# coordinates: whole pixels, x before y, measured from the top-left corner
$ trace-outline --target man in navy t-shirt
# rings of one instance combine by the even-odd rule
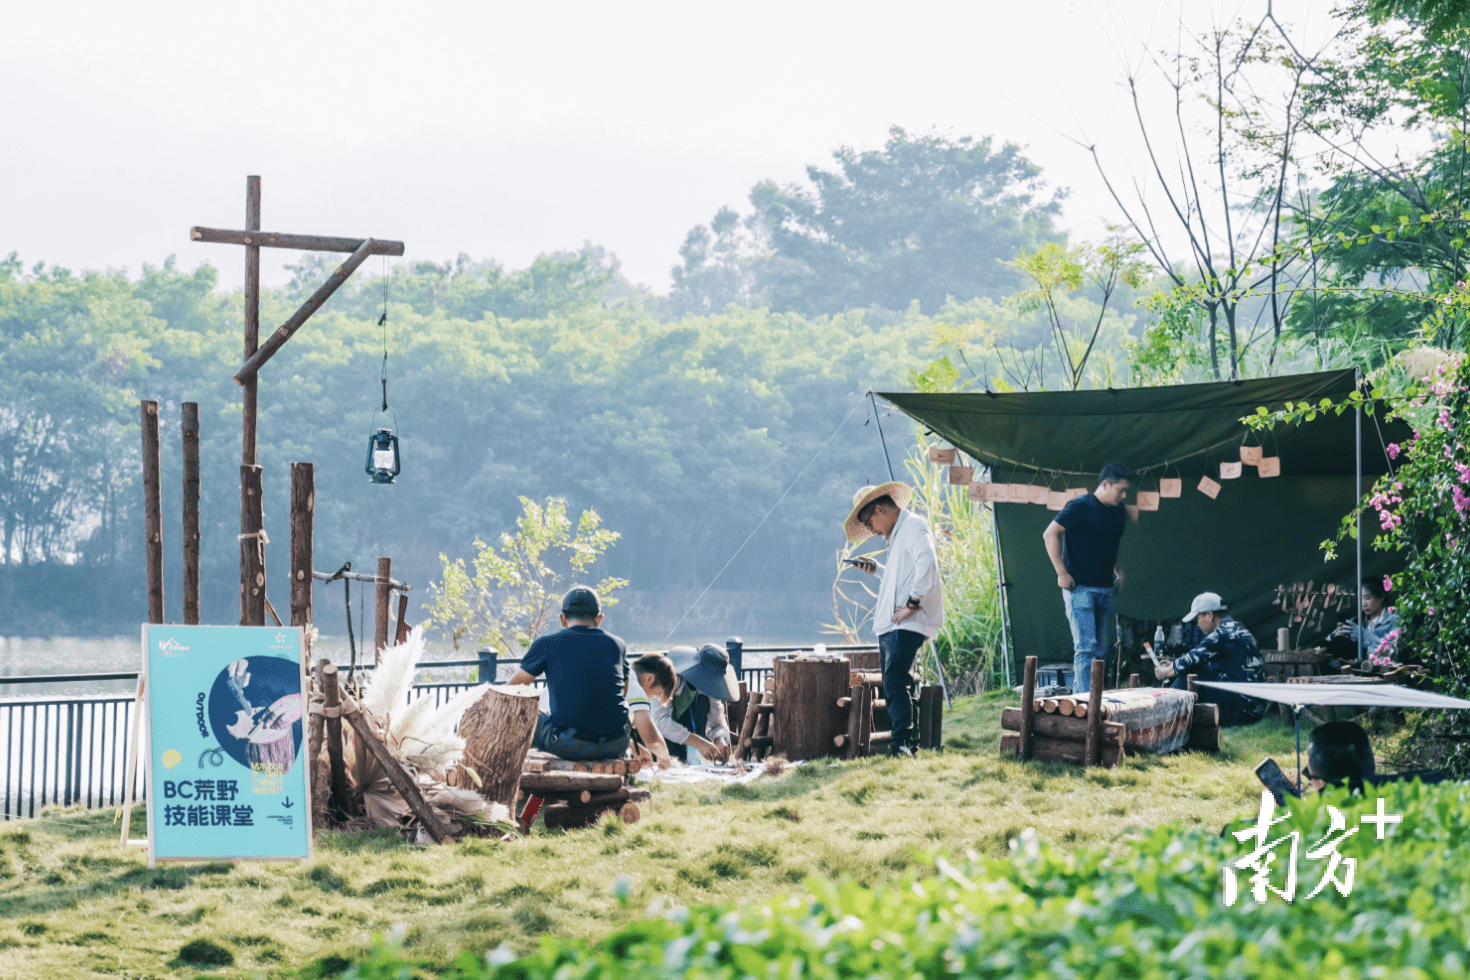
[[[598,597],[592,589],[578,585],[566,593],[562,602],[561,631],[535,639],[521,662],[521,668],[511,679],[510,684],[528,684],[545,672],[550,698],[550,713],[541,713],[532,745],[568,760],[622,758],[629,744],[628,715],[624,698],[626,645],[623,640],[598,628],[603,620]]]
[[[1096,491],[1070,500],[1042,535],[1062,593],[1074,644],[1074,673],[1073,690],[1081,694],[1090,690],[1092,659],[1101,658],[1111,667],[1113,656],[1112,635],[1116,586],[1122,583],[1122,573],[1116,565],[1119,544],[1128,519],[1125,503],[1132,473],[1122,463],[1109,463],[1103,466]]]

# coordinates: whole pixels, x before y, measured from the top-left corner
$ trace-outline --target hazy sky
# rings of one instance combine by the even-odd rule
[[[0,252],[72,267],[137,269],[175,254],[186,269],[210,260],[230,287],[244,275],[238,247],[190,243],[189,226],[242,227],[245,174],[261,174],[266,230],[403,239],[410,258],[493,257],[518,268],[540,253],[594,241],[618,253],[628,277],[663,290],[685,233],[724,204],[740,206],[757,179],[794,180],[838,146],[877,147],[891,124],[1020,141],[1053,183],[1072,188],[1064,224],[1087,236],[1117,218],[1087,155],[1062,133],[1100,140],[1120,167],[1132,121],[1119,81],[1124,57],[1175,43],[1176,5],[1146,0],[934,3],[659,3],[331,2],[256,0],[248,4],[183,2],[12,4],[0,29],[0,87],[8,96],[0,154]],[[1191,24],[1258,11],[1263,2],[1221,6],[1187,4]],[[1293,0],[1275,9],[1300,24],[1325,23],[1329,3]],[[267,251],[266,280],[282,282],[291,253]]]

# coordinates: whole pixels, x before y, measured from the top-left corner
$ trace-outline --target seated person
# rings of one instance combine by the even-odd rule
[[[644,690],[639,681],[637,663],[642,660],[655,659],[663,661],[672,688],[673,670],[667,659],[661,655],[650,655],[634,661],[635,665],[628,673],[625,701],[631,723],[635,754],[642,760],[659,768],[668,769],[672,764],[668,744],[653,721],[651,712],[654,700]]]
[[[561,631],[537,638],[526,653],[516,674],[510,680],[510,684],[528,684],[545,672],[551,711],[540,715],[533,742],[534,747],[564,759],[579,760],[622,758],[629,745],[628,713],[624,701],[626,647],[623,640],[601,630],[600,602],[594,590],[578,585],[567,592],[562,601]]]
[[[1355,723],[1334,721],[1316,727],[1310,735],[1307,754],[1308,764],[1302,775],[1313,789],[1320,792],[1328,785],[1340,786],[1346,783],[1352,791],[1362,792],[1365,780],[1371,780],[1375,773],[1375,759],[1368,736],[1364,729]]]
[[[1309,738],[1307,766],[1302,775],[1312,789],[1321,792],[1326,787],[1347,785],[1352,792],[1365,792],[1365,787],[1393,782],[1418,780],[1428,785],[1444,781],[1444,774],[1436,770],[1423,770],[1384,775],[1377,773],[1374,755],[1367,732],[1355,722],[1335,721],[1315,727]]]
[[[1173,679],[1173,687],[1187,689],[1186,674],[1194,670],[1198,680],[1255,683],[1265,682],[1264,666],[1256,641],[1249,631],[1227,614],[1227,608],[1217,593],[1205,592],[1196,597],[1184,622],[1194,622],[1204,635],[1199,644],[1169,665],[1161,665],[1154,670],[1159,680]],[[1254,724],[1264,716],[1267,704],[1262,700],[1213,689],[1208,696],[1220,708],[1220,725],[1227,726]]]
[[[683,753],[687,762],[687,749],[692,747],[710,762],[722,762],[728,758],[732,749],[725,704],[738,696],[739,682],[724,650],[712,644],[696,650],[691,647],[675,647],[666,656],[652,655],[641,657],[633,664],[641,687],[655,703],[652,712],[654,723],[665,739],[683,748],[669,750],[676,756]]]
[[[1397,612],[1387,605],[1383,578],[1379,576],[1365,576],[1362,581],[1360,605],[1361,613],[1357,620],[1343,622],[1328,636],[1326,647],[1328,653],[1341,659],[1355,661],[1376,653],[1383,640],[1398,627]]]

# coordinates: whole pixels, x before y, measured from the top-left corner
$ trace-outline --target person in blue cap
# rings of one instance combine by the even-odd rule
[[[549,693],[550,711],[541,713],[533,740],[534,747],[568,760],[623,758],[630,741],[628,714],[624,697],[626,645],[622,639],[599,629],[603,620],[598,596],[593,589],[577,585],[564,595],[560,619],[563,630],[535,639],[522,660],[520,668],[508,683],[529,684],[544,672]]]
[[[697,649],[688,646],[674,647],[665,655],[647,655],[635,661],[634,667],[640,687],[650,698],[653,723],[670,746],[670,754],[677,755],[693,747],[707,761],[722,762],[729,758],[733,745],[725,705],[738,697],[739,681],[724,649],[711,643]]]

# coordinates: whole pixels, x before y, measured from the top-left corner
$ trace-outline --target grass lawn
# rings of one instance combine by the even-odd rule
[[[999,713],[1016,696],[1007,692],[959,701],[946,718],[946,751],[914,759],[813,763],[776,778],[721,791],[657,788],[639,823],[554,833],[539,828],[515,842],[472,841],[445,847],[408,846],[393,834],[322,832],[312,864],[225,863],[147,867],[144,854],[117,850],[116,810],[57,810],[0,828],[0,976],[11,978],[328,976],[379,932],[402,926],[409,950],[445,963],[461,948],[488,949],[504,943],[525,952],[546,932],[596,937],[659,900],[686,905],[739,897],[761,902],[799,885],[807,875],[846,876],[868,883],[901,875],[930,852],[968,849],[997,855],[1027,826],[1061,846],[1110,844],[1162,823],[1215,827],[1257,808],[1260,790],[1250,768],[1268,753],[1289,767],[1292,732],[1274,719],[1223,734],[1221,754],[1130,757],[1119,770],[1083,770],[1052,763],[1021,764],[999,758]],[[625,905],[613,893],[619,875],[632,886]],[[139,813],[133,836],[146,833]]]

